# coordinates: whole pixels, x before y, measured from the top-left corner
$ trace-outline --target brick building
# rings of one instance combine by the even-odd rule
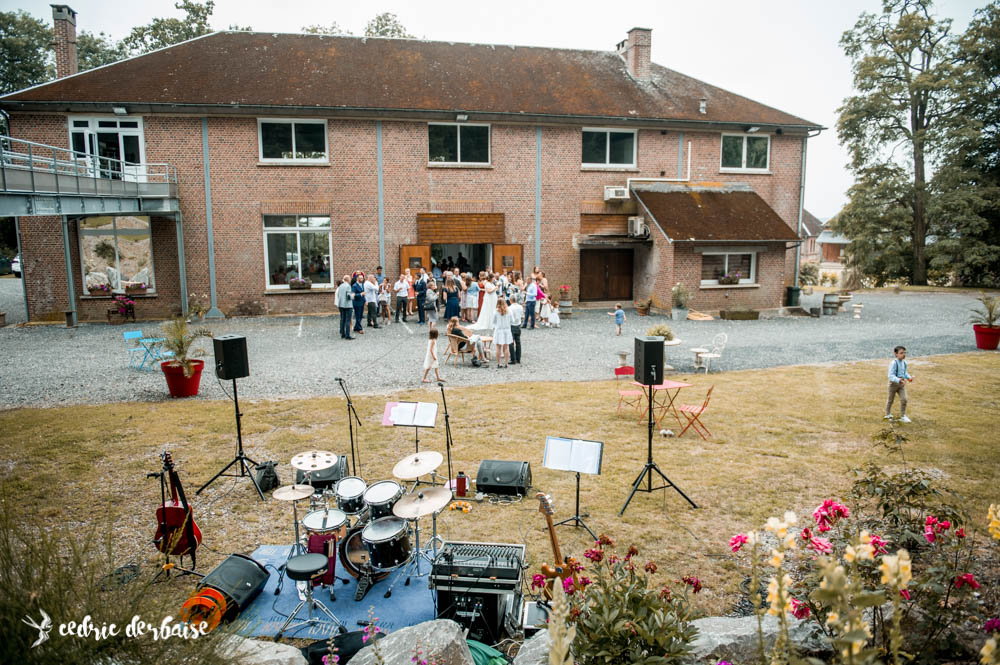
[[[388,275],[462,251],[474,268],[544,268],[553,287],[568,283],[573,300],[631,300],[651,297],[657,306],[670,307],[670,287],[683,280],[694,294],[691,306],[708,311],[734,305],[780,307],[785,285],[792,283],[802,204],[806,138],[820,126],[650,62],[651,30],[636,27],[613,51],[594,51],[388,39],[223,31],[75,75],[75,13],[66,6],[54,6],[60,79],[0,98],[0,107],[10,115],[12,137],[75,150],[103,177],[144,184],[153,164],[165,164],[176,177],[176,208],[153,209],[147,214],[39,214],[18,218],[30,318],[61,317],[61,311],[74,308],[83,320],[100,318],[108,303],[86,289],[106,275],[150,284],[139,309],[145,316],[165,316],[181,308],[187,294],[207,294],[220,311],[318,312],[334,310],[331,290],[338,275],[383,264]],[[314,282],[308,291],[289,289],[288,279],[302,274]]]

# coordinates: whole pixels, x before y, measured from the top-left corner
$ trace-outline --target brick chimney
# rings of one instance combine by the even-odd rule
[[[54,47],[56,60],[57,79],[76,74],[78,70],[76,26],[76,12],[67,5],[56,5],[51,5],[53,18]]]
[[[618,44],[618,53],[624,58],[628,71],[633,78],[642,81],[648,81],[651,77],[651,29],[635,27],[628,32],[628,38]]]

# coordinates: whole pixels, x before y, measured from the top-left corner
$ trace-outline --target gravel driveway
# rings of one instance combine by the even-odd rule
[[[22,280],[9,275],[0,277],[0,311],[6,312],[6,321],[8,325],[24,322],[26,319],[23,293]]]
[[[669,324],[683,343],[668,352],[670,361],[681,372],[692,372],[690,347],[709,345],[715,333],[726,332],[729,340],[718,368],[732,370],[795,364],[889,358],[894,344],[907,345],[911,359],[926,355],[969,351],[975,348],[971,327],[965,323],[973,297],[954,294],[880,293],[857,295],[855,301],[865,304],[862,320],[853,320],[849,314],[820,318],[786,317],[757,321],[678,322]],[[351,342],[339,339],[336,317],[329,316],[232,318],[206,324],[217,334],[234,333],[247,335],[252,376],[239,380],[240,395],[248,399],[326,396],[340,394],[334,377],[343,377],[353,393],[372,393],[419,386],[426,343],[426,329],[411,323],[370,331]],[[128,369],[121,332],[138,328],[151,335],[159,324],[148,322],[133,326],[83,325],[73,330],[60,326],[7,327],[0,330],[0,408],[88,403],[163,400],[168,393],[160,371],[144,372]],[[588,380],[610,378],[619,350],[632,351],[633,339],[662,317],[640,317],[629,309],[622,337],[615,337],[612,318],[592,309],[563,319],[562,328],[523,331],[523,364],[502,370],[443,365],[440,371],[449,386],[543,380]],[[204,373],[199,400],[224,398],[213,373]],[[804,307],[819,305],[820,295],[802,297]]]

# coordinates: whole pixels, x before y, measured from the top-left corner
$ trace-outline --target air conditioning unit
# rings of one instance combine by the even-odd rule
[[[615,200],[620,201],[629,199],[629,195],[628,188],[623,186],[617,186],[613,185],[604,187],[604,201],[610,201]]]
[[[649,233],[649,228],[644,222],[642,216],[632,216],[628,218],[628,235],[631,237],[648,237]]]

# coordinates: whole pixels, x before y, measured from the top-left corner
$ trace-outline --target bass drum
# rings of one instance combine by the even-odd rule
[[[339,541],[338,546],[341,566],[353,577],[359,579],[363,565],[369,561],[369,553],[361,537],[365,525],[358,525],[350,530],[347,536]],[[372,582],[377,582],[389,576],[390,572],[386,571],[382,572],[372,570]]]

